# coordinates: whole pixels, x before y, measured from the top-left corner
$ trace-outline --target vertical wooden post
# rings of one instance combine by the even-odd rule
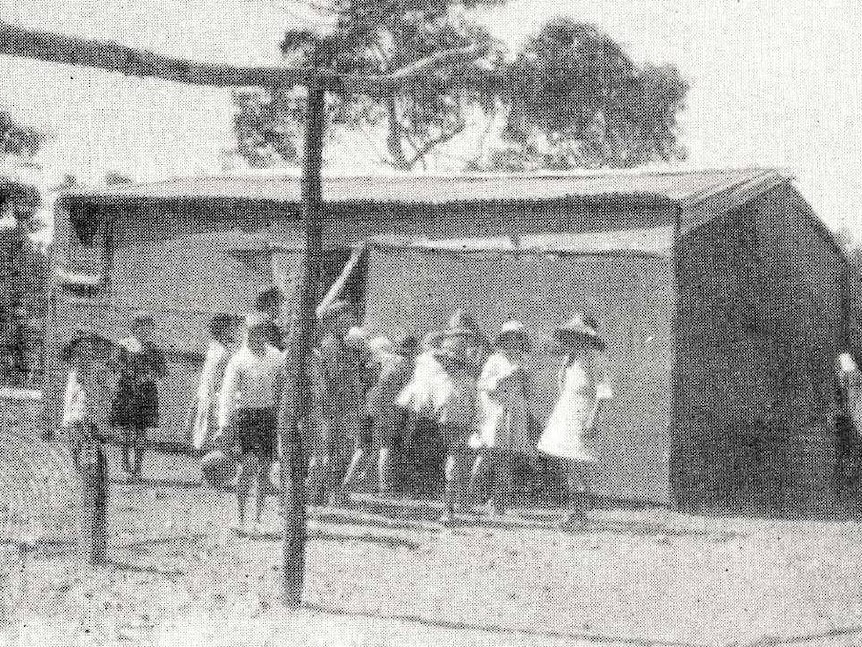
[[[90,564],[97,565],[105,564],[107,560],[107,525],[106,521],[107,509],[107,458],[101,441],[97,438],[85,439],[82,464],[83,478],[83,507],[84,521],[83,528],[85,535],[85,548],[89,555]]]
[[[282,489],[284,500],[284,601],[290,608],[298,608],[302,601],[305,561],[306,519],[306,495],[304,483],[304,458],[299,424],[304,412],[308,411],[311,397],[308,375],[308,361],[312,348],[321,271],[323,218],[321,176],[325,92],[318,77],[312,76],[308,83],[308,91],[302,192],[303,202],[302,215],[305,226],[305,250],[299,309],[293,323],[286,362],[288,385],[281,423],[283,452]]]

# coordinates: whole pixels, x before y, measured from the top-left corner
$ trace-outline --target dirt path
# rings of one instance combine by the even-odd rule
[[[447,530],[436,524],[436,503],[362,497],[350,510],[314,510],[309,525],[306,607],[296,614],[285,611],[277,599],[281,579],[279,517],[270,509],[271,535],[260,539],[235,538],[226,529],[234,508],[231,495],[199,487],[195,463],[161,455],[150,464],[149,481],[142,485],[112,484],[110,566],[94,572],[82,565],[74,544],[44,544],[27,557],[23,574],[14,551],[7,556],[4,637],[8,644],[107,645],[121,644],[222,645],[296,644],[301,645],[766,645],[775,644],[862,645],[862,525],[855,523],[812,523],[686,517],[661,509],[596,511],[584,532],[563,534],[553,528],[554,510],[524,510],[503,518],[464,518],[459,526]]]

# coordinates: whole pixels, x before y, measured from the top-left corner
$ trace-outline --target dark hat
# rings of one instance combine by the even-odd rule
[[[89,342],[102,345],[109,351],[113,349],[114,344],[110,339],[91,329],[80,328],[75,331],[72,337],[61,349],[59,355],[60,362],[70,363],[77,347],[82,343]]]
[[[522,322],[515,320],[509,320],[502,325],[500,331],[494,340],[494,346],[498,347],[513,339],[517,339],[522,340],[525,345],[529,345],[530,340],[526,328]]]
[[[276,286],[270,286],[260,292],[257,296],[255,302],[257,309],[265,309],[268,304],[276,302],[280,302],[285,299],[284,295],[280,288]]]
[[[599,350],[605,351],[605,341],[598,335],[597,328],[598,328],[596,320],[591,316],[582,312],[578,312],[569,320],[564,324],[557,328],[554,333],[554,340],[563,346],[567,346],[576,340],[590,343]]]
[[[139,310],[134,312],[131,318],[131,323],[133,326],[138,325],[150,324],[151,325],[155,323],[154,315],[150,312],[145,310]]]
[[[464,335],[481,337],[482,335],[478,324],[475,319],[462,308],[458,308],[452,314],[448,322],[448,328],[443,332],[448,335]]]
[[[393,348],[393,352],[402,356],[410,356],[416,354],[420,345],[418,339],[412,335],[407,335]]]

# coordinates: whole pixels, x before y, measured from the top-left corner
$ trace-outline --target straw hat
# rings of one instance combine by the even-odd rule
[[[367,341],[367,347],[372,354],[376,355],[393,352],[393,342],[387,337],[382,335],[378,335]]]
[[[494,346],[498,347],[510,340],[515,339],[519,339],[529,344],[529,336],[523,323],[516,320],[509,320],[502,325],[498,334],[494,340]]]
[[[249,331],[263,327],[273,320],[266,313],[258,312],[252,312],[245,315],[244,322],[245,328]]]
[[[465,361],[468,359],[468,347],[469,349],[468,337],[456,329],[454,333],[445,333],[441,340],[438,348],[433,351],[436,357]]]
[[[586,341],[592,344],[599,350],[604,351],[605,347],[605,342],[599,335],[597,331],[597,323],[593,317],[583,312],[578,312],[569,320],[564,324],[557,328],[554,333],[554,340],[560,344],[564,345],[570,345],[574,340],[582,341]]]
[[[482,335],[478,324],[475,319],[462,308],[458,308],[452,314],[448,322],[448,327],[444,334],[449,335],[461,335],[481,337]]]

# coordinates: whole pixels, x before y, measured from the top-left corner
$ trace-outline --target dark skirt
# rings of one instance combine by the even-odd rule
[[[136,384],[130,380],[120,380],[111,408],[110,424],[117,427],[139,430],[157,426],[159,421],[159,403],[158,390],[155,383],[149,382],[141,384]]]
[[[253,409],[237,409],[234,420],[237,438],[243,454],[252,453],[261,459],[268,460],[273,458],[276,452],[277,444],[277,416],[275,408]]]

